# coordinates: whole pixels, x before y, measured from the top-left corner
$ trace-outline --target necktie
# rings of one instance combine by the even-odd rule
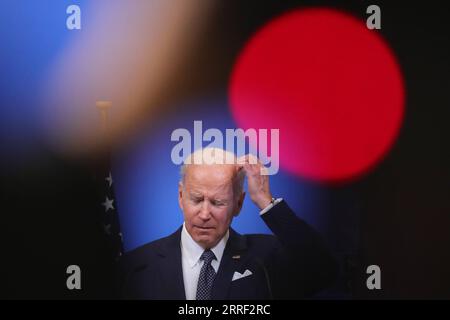
[[[213,282],[216,274],[214,269],[211,264],[211,261],[216,258],[214,254],[211,250],[207,249],[203,253],[199,259],[204,261],[204,262],[200,272],[198,282],[196,296],[196,300],[211,300],[211,291]]]

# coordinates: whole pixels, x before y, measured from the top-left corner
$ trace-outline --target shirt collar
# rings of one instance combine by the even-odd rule
[[[182,252],[183,256],[187,258],[187,262],[191,268],[195,266],[199,261],[201,256],[205,249],[195,242],[195,241],[188,232],[185,226],[184,222],[181,234],[181,244]],[[229,237],[229,229],[224,236],[218,243],[215,247],[209,249],[214,252],[214,254],[218,262],[220,263],[227,242]]]

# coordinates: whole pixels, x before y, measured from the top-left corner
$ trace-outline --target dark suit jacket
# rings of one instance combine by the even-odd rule
[[[304,298],[331,284],[337,273],[337,265],[318,234],[309,226],[295,215],[283,200],[262,216],[262,218],[275,235],[241,235],[230,228],[230,235],[213,286],[212,299],[287,299]],[[128,299],[186,299],[183,280],[180,243],[181,237],[181,227],[176,232],[169,236],[149,243],[126,254],[120,264],[120,277],[119,288],[121,297]],[[247,269],[251,271],[252,275],[233,281],[232,278],[235,271],[242,273]]]

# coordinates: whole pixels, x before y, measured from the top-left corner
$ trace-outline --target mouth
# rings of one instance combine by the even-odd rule
[[[197,228],[201,230],[210,230],[215,229],[213,227],[201,226],[194,226]]]

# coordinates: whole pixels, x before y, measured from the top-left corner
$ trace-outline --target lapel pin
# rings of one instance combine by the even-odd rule
[[[232,256],[232,259],[240,259],[241,256],[239,255],[236,255]]]

